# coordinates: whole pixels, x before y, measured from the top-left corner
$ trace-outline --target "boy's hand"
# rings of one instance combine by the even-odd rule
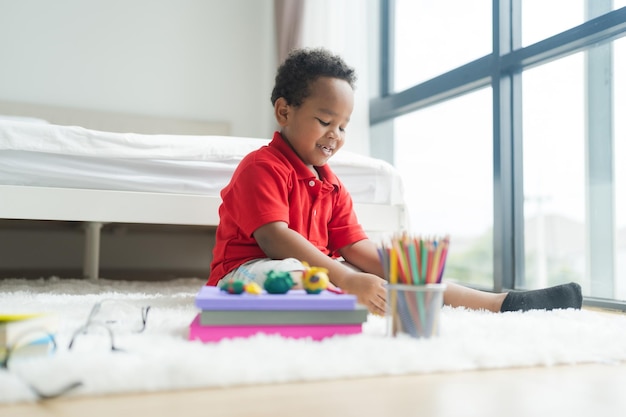
[[[359,303],[367,307],[371,313],[384,316],[386,307],[386,289],[385,287],[386,281],[379,277],[373,274],[357,272],[353,272],[342,281],[342,290],[351,294],[356,295]]]

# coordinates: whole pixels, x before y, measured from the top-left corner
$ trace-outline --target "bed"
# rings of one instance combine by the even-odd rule
[[[83,274],[86,278],[97,278],[99,274],[100,230],[106,223],[127,223],[214,226],[218,223],[219,193],[244,155],[270,141],[266,139],[213,135],[192,135],[120,133],[78,127],[0,118],[0,219],[44,220],[81,222],[85,223]],[[377,239],[407,229],[401,178],[391,164],[343,150],[331,159],[331,165],[353,196],[358,217],[370,237]]]

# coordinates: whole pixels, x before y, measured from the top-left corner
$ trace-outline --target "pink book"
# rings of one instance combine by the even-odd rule
[[[200,340],[203,342],[213,342],[218,341],[224,338],[247,337],[260,333],[269,334],[276,334],[284,337],[297,338],[304,338],[309,337],[314,340],[318,340],[336,335],[343,335],[358,334],[362,332],[362,324],[318,325],[249,325],[223,326],[206,326],[200,325],[200,314],[198,314],[191,323],[189,333],[189,340]]]

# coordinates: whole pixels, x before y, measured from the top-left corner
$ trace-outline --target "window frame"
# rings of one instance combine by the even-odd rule
[[[493,40],[492,53],[399,92],[393,92],[393,64],[394,60],[393,35],[395,0],[380,0],[380,42],[379,95],[370,99],[370,126],[387,126],[388,133],[393,133],[390,121],[400,116],[491,85],[493,94],[493,138],[494,232],[493,236],[494,262],[494,281],[492,290],[498,292],[513,289],[524,280],[524,237],[522,131],[522,85],[521,76],[523,71],[590,48],[598,43],[611,41],[626,35],[626,7],[604,13],[579,25],[525,47],[521,47],[521,0],[492,0]],[[598,116],[607,107],[589,106],[587,140],[607,134],[606,124],[599,121]],[[587,181],[597,175],[606,176],[606,165],[602,162],[608,146],[605,142],[597,153],[588,155]],[[614,225],[606,223],[608,216],[588,217],[589,246],[593,247],[593,239],[600,239]],[[590,250],[590,273],[599,273],[612,280],[614,271],[608,271],[601,265],[608,265],[606,255]],[[585,297],[585,305],[626,310],[626,302],[605,298]],[[598,1],[588,0],[586,6],[588,17],[598,14],[611,7],[611,0],[604,0],[598,11]],[[593,77],[606,64],[592,64],[588,61],[587,89],[597,84]],[[607,102],[606,97],[591,97],[594,103]],[[604,196],[604,208],[610,197]],[[375,138],[371,144],[376,148]],[[588,193],[588,198],[596,197]]]

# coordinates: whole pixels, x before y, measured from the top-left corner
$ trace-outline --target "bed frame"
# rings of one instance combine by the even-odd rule
[[[94,279],[99,277],[100,232],[103,225],[110,223],[124,223],[207,226],[217,226],[219,221],[218,208],[221,202],[219,197],[190,194],[181,194],[44,187],[5,185],[0,185],[0,219],[67,221],[85,222],[83,277]],[[16,115],[44,119],[54,124],[83,126],[87,128],[114,132],[133,131],[137,133],[153,133],[156,128],[164,132],[174,131],[180,134],[194,134],[223,135],[228,134],[228,125],[224,123],[158,119],[158,125],[155,129],[155,119],[138,116],[43,106],[15,105],[0,102],[0,114]],[[379,237],[407,229],[405,206],[401,205],[391,205],[355,203],[355,210],[360,221],[369,235]]]
[[[221,202],[219,197],[185,194],[176,194],[118,191],[37,187],[0,185],[0,218],[8,219],[72,221],[85,222],[85,249],[83,261],[83,277],[94,279],[99,277],[100,229],[106,223],[172,224],[179,225],[215,226],[219,223],[218,208]],[[356,204],[354,209],[368,234],[375,235],[406,230],[405,210],[403,205]]]

